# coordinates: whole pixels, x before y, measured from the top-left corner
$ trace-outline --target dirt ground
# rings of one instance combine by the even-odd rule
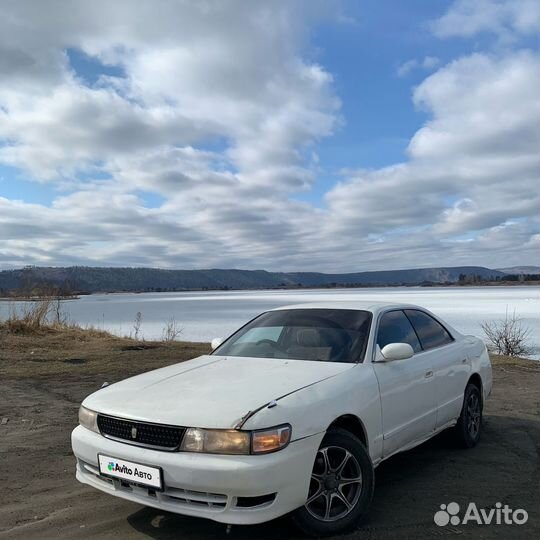
[[[106,380],[112,382],[133,374],[205,353],[207,345],[137,343],[129,340],[74,330],[70,332],[51,332],[30,336],[3,335],[0,327],[0,476],[2,488],[0,495],[0,539],[143,539],[172,539],[207,540],[225,537],[225,527],[221,524],[162,512],[115,498],[79,484],[74,477],[75,461],[70,449],[70,433],[77,423],[77,411],[80,401]],[[484,432],[480,444],[472,451],[455,448],[447,432],[415,449],[391,458],[376,470],[376,488],[371,514],[359,530],[344,538],[386,539],[427,538],[458,535],[462,538],[538,538],[540,533],[540,363],[495,359],[493,393],[486,406]],[[457,501],[463,509],[472,501],[480,508],[493,508],[497,502],[528,511],[529,519],[525,525],[464,525],[437,527],[432,519],[440,504]],[[291,539],[299,536],[286,517],[263,525],[232,528],[229,539]]]

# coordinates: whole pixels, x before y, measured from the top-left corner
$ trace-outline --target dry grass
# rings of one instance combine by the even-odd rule
[[[10,332],[21,333],[34,329],[38,329],[51,323],[48,319],[53,307],[53,299],[43,299],[38,301],[26,303],[21,311],[13,311],[10,315],[5,324]]]
[[[210,346],[206,344],[174,341],[170,342],[148,342],[114,336],[104,331],[91,328],[85,329],[68,325],[53,325],[36,328],[21,327],[14,331],[10,321],[0,322],[0,377],[16,378],[30,376],[83,376],[93,374],[99,377],[110,376],[115,379],[196,357],[210,351]]]
[[[526,359],[514,356],[501,355],[493,353],[490,353],[490,357],[493,367],[518,367],[534,371],[540,371],[540,361]]]
[[[62,299],[43,296],[14,309],[6,321],[0,321],[0,377],[10,378],[20,378],[32,376],[61,376],[63,381],[73,377],[91,376],[101,379],[116,380],[138,373],[199,356],[210,351],[210,345],[175,341],[181,331],[174,321],[170,323],[163,341],[147,342],[138,339],[143,314],[138,313],[134,328],[135,339],[115,336],[103,330],[90,327],[84,328],[68,322],[62,311]]]

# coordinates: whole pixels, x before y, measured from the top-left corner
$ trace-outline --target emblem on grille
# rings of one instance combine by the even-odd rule
[[[131,429],[131,435],[132,439],[136,439],[137,435],[137,429],[134,425]]]

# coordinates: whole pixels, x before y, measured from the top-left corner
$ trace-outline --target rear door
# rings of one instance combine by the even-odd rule
[[[385,457],[414,441],[426,437],[435,429],[436,413],[436,399],[432,365],[430,356],[423,353],[419,340],[409,320],[402,310],[393,310],[383,314],[379,321],[377,332],[377,353],[381,359],[380,350],[387,344],[400,342],[409,343],[416,354],[410,359],[374,363],[374,368],[379,384],[382,409],[383,439],[383,453]]]
[[[448,330],[436,319],[424,311],[406,308],[405,313],[411,322],[421,343],[424,353],[429,359],[434,371],[435,386],[437,401],[437,415],[436,428],[440,427],[459,417],[462,406],[465,386],[470,374],[471,368],[462,342],[455,340]]]

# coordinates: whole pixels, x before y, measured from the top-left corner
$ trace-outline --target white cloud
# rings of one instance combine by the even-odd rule
[[[478,231],[489,230],[515,218],[528,220],[529,227],[535,228],[538,200],[537,186],[540,161],[538,154],[540,98],[537,93],[540,63],[537,57],[526,51],[498,58],[482,54],[476,54],[454,61],[426,79],[415,89],[414,102],[428,111],[432,117],[413,137],[409,145],[410,160],[400,165],[358,174],[329,192],[327,198],[335,230],[341,233],[354,230],[376,234],[389,251],[399,246],[394,237],[397,229],[403,228],[407,237],[424,238],[425,242],[446,241],[470,231],[471,237],[480,239]],[[474,241],[469,243],[471,256],[474,252]]]
[[[280,1],[265,2],[81,2],[67,10],[63,2],[15,3],[0,8],[0,162],[24,169],[34,179],[63,189],[49,207],[0,197],[0,266],[28,264],[126,264],[171,267],[231,267],[341,271],[450,264],[518,264],[533,257],[539,239],[536,219],[539,127],[538,58],[529,51],[481,52],[461,57],[430,75],[414,90],[413,101],[429,118],[410,140],[407,161],[377,170],[350,172],[325,194],[323,208],[293,199],[296,194],[309,190],[325,166],[312,157],[315,144],[338,129],[342,121],[331,72],[309,59],[309,29],[320,19],[329,16],[327,4]],[[69,50],[82,50],[91,60],[119,67],[123,77],[101,77],[91,85],[71,66]],[[427,56],[403,68],[402,76],[413,69],[433,70],[440,64],[438,58]],[[505,25],[512,28],[529,28],[506,14]],[[144,202],[147,193],[161,195],[155,208]]]
[[[396,72],[399,77],[405,77],[413,71],[419,69],[426,70],[430,70],[436,67],[440,62],[439,58],[432,56],[425,56],[423,60],[412,59],[407,61],[403,63],[397,68]]]
[[[433,23],[432,28],[435,34],[440,37],[470,37],[483,32],[493,33],[504,39],[510,39],[516,34],[537,34],[540,27],[540,3],[535,0],[456,0],[445,14]]]
[[[298,19],[298,7],[285,1],[273,3],[271,8],[264,3],[256,2],[247,7],[241,2],[213,2],[204,4],[171,2],[139,2],[135,8],[131,2],[79,2],[63,17],[53,18],[54,7],[63,8],[61,3],[42,5],[23,3],[10,6],[10,17],[3,17],[4,53],[18,68],[9,70],[0,90],[0,137],[12,142],[3,148],[0,159],[9,164],[27,169],[38,179],[52,179],[101,162],[107,167],[109,160],[153,147],[202,144],[218,136],[229,140],[228,157],[240,171],[264,164],[295,165],[299,163],[298,149],[318,138],[333,133],[339,103],[331,91],[331,76],[318,65],[303,61],[300,55],[305,22]],[[69,68],[65,50],[76,48],[101,61],[121,66],[127,75],[122,79],[102,79],[100,86],[86,87]],[[29,36],[23,29],[28,24],[35,33]],[[26,71],[18,58],[28,58]],[[44,77],[47,66],[54,75]],[[318,13],[315,2],[311,15]]]

